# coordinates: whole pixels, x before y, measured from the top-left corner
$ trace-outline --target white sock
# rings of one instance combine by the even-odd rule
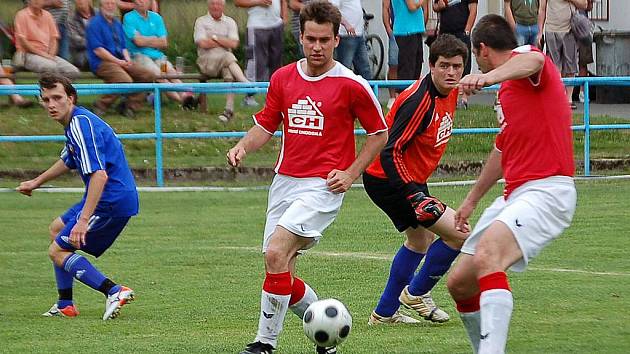
[[[301,319],[303,318],[305,312],[309,305],[318,300],[318,296],[314,291],[308,284],[304,283],[305,287],[305,292],[303,298],[288,308]]]
[[[480,297],[481,319],[481,326],[479,350],[479,354],[503,354],[505,351],[509,327],[513,306],[513,297],[510,291],[503,289],[493,289],[482,292]]]
[[[468,335],[471,345],[473,349],[473,353],[476,354],[479,352],[480,332],[480,324],[481,320],[480,311],[476,311],[474,312],[460,312],[459,314]]]
[[[277,341],[279,333],[282,331],[284,318],[287,312],[290,299],[290,295],[280,295],[269,293],[263,290],[261,298],[261,311],[260,315],[257,335],[255,341],[258,341],[272,345],[275,348],[277,348]]]

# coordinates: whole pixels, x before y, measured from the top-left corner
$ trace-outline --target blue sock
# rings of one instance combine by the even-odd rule
[[[410,250],[403,245],[399,250],[393,259],[388,280],[375,311],[379,315],[385,317],[391,317],[398,309],[400,304],[398,299],[404,287],[408,285],[414,274],[424,255]]]
[[[64,270],[64,269],[53,264],[59,297],[57,304],[60,309],[73,304],[72,295],[73,281],[74,279],[72,275]]]
[[[66,259],[63,264],[64,269],[78,280],[90,287],[96,290],[100,291],[100,286],[107,278],[101,273],[85,258],[78,254],[74,253]]]
[[[410,294],[416,296],[423,295],[430,291],[441,278],[448,270],[453,262],[459,254],[459,250],[455,250],[446,245],[441,238],[440,238],[433,242],[427,251],[426,259],[420,270],[411,281],[408,290]]]
[[[111,295],[119,291],[120,291],[121,287],[120,285],[115,285],[115,286],[111,288],[108,292],[108,295]]]

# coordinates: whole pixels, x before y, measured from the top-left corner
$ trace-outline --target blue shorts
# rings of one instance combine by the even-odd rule
[[[79,250],[99,258],[114,242],[129,221],[130,217],[110,217],[93,215],[89,221],[88,231],[86,237],[86,244]],[[69,241],[70,232],[76,223],[83,207],[83,202],[80,202],[69,209],[66,213],[61,216],[61,219],[65,225],[61,232],[56,236],[55,241],[61,248],[74,251],[76,249]]]
[[[388,60],[388,66],[398,66],[398,63],[399,49],[394,36],[390,36],[389,39]]]

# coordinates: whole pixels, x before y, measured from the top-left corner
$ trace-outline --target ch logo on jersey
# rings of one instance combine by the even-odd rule
[[[324,116],[318,107],[321,106],[321,102],[316,102],[307,95],[305,99],[299,99],[297,103],[292,104],[291,107],[287,110],[288,116],[288,133],[307,135],[321,136],[324,125]]]
[[[447,111],[445,114],[440,120],[439,114],[436,111],[435,121],[440,121],[438,129],[436,140],[434,147],[439,146],[448,142],[452,133],[453,123],[453,119]]]

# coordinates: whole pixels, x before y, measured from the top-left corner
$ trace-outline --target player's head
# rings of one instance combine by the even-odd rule
[[[514,32],[506,20],[501,16],[494,14],[490,14],[481,18],[475,26],[471,36],[472,49],[479,67],[482,72],[487,72],[491,70],[495,67],[490,57],[494,54],[499,52],[510,51],[517,47],[517,41]]]
[[[327,1],[315,1],[306,5],[300,12],[300,21],[301,41],[307,62],[310,67],[319,68],[324,68],[331,64],[333,60],[333,52],[339,41],[338,31],[341,20],[341,13],[336,7]]]
[[[442,34],[434,41],[430,47],[429,60],[432,81],[440,93],[445,94],[456,88],[462,76],[464,70],[464,66],[468,57],[468,50],[465,44],[461,40],[450,34]]]
[[[51,118],[63,124],[68,122],[74,106],[77,101],[77,93],[70,80],[65,77],[55,73],[45,73],[39,78],[40,93],[44,106],[47,110]]]

